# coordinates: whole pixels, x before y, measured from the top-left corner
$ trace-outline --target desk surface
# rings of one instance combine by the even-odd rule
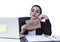
[[[48,37],[41,35],[43,36],[39,35],[41,36],[26,36],[27,40],[30,41],[59,41],[60,40],[60,36],[53,36],[55,37],[51,36],[46,36]]]

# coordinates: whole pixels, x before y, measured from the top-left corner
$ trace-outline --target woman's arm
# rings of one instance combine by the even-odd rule
[[[51,35],[52,31],[51,33],[51,24],[47,15],[40,15],[39,18],[40,20],[45,19],[44,27],[43,30],[43,34],[47,35]]]
[[[26,30],[26,24],[22,26],[21,27],[21,32],[19,33],[23,34]]]
[[[45,35],[51,35],[52,34],[51,29],[51,24],[49,20],[50,19],[46,19],[45,23],[45,27],[44,30],[43,30]]]

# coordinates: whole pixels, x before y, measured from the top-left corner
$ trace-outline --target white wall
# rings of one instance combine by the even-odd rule
[[[60,35],[60,23],[59,25],[60,21],[60,18],[59,20],[60,16],[59,17],[60,13],[59,10],[60,12],[60,4],[59,6],[60,2],[59,0],[0,0],[0,17],[22,17],[29,16],[31,7],[36,4],[40,5],[42,7],[43,13],[41,14],[46,14],[49,18],[51,22],[52,26],[52,34],[55,35]]]

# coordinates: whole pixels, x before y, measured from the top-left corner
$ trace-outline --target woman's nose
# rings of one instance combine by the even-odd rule
[[[36,14],[35,10],[34,13],[35,14]]]

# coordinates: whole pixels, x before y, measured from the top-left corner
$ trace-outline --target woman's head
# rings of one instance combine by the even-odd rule
[[[38,18],[39,16],[40,14],[41,16],[42,11],[41,7],[39,5],[36,5],[32,6],[30,13],[31,18],[34,19]]]

